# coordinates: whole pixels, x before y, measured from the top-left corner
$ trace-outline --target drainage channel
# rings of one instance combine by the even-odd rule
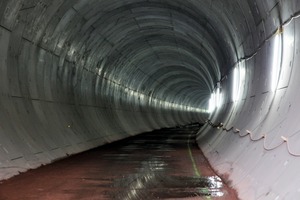
[[[195,142],[195,136],[199,126],[192,125],[184,127],[160,130],[146,133],[92,150],[25,173],[6,181],[0,183],[0,200],[14,200],[21,199],[26,200],[49,199],[64,200],[73,200],[81,199],[85,200],[100,199],[140,200],[153,199],[205,199],[232,200],[237,199],[235,191],[231,189],[224,183],[222,179],[215,174]]]

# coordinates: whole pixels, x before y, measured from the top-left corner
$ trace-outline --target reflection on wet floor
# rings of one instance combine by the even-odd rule
[[[141,200],[152,199],[215,199],[232,200],[236,199],[236,195],[213,171],[210,167],[195,143],[195,135],[199,128],[197,125],[182,128],[166,129],[143,134],[113,144],[107,145],[36,170],[24,174],[10,180],[0,185],[0,199],[33,199],[84,199],[88,200],[93,199]],[[24,194],[16,194],[14,190],[20,191]]]
[[[221,197],[225,194],[221,191],[222,187],[222,182],[220,178],[216,176],[208,177],[182,177],[170,176],[168,177],[156,175],[153,173],[146,176],[138,177],[139,176],[128,177],[124,180],[125,179],[116,179],[114,186],[116,188],[125,188],[120,190],[120,193],[111,195],[111,199],[162,199],[196,197],[208,196],[217,197]],[[123,187],[126,186],[126,188]]]
[[[113,154],[105,155],[105,159],[109,160],[113,163],[122,165],[127,167],[132,166],[134,173],[125,174],[121,177],[116,177],[112,183],[112,187],[118,190],[118,193],[114,190],[108,194],[108,199],[138,200],[141,199],[166,199],[200,197],[207,197],[223,197],[225,192],[223,188],[222,179],[215,175],[211,176],[199,176],[199,171],[193,172],[194,169],[191,166],[194,158],[181,161],[176,154],[180,151],[185,151],[185,156],[189,157],[188,148],[197,148],[194,141],[196,131],[200,128],[197,125],[179,129],[165,129],[141,135],[129,140],[124,141],[115,155]],[[178,162],[188,162],[184,164],[191,167],[181,169],[178,165]]]

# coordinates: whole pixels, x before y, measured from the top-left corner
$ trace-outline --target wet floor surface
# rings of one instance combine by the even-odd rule
[[[86,200],[112,199],[121,200],[172,199],[190,199],[233,200],[237,199],[234,191],[232,190],[216,175],[208,164],[202,153],[198,148],[195,142],[195,135],[199,127],[197,126],[189,126],[183,128],[165,129],[144,134],[86,152],[28,172],[15,177],[7,181],[3,181],[0,185],[0,200],[75,200],[79,199]]]

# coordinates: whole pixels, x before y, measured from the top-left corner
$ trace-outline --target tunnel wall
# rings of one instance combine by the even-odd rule
[[[21,172],[46,164],[67,156],[146,131],[196,122],[203,122],[207,115],[197,107],[193,107],[189,101],[179,95],[180,100],[165,95],[170,88],[155,78],[155,69],[152,76],[126,66],[130,64],[134,65],[131,58],[127,62],[116,58],[123,56],[114,52],[116,48],[102,35],[95,33],[95,28],[88,27],[93,15],[89,21],[74,9],[83,5],[82,1],[55,1],[36,1],[6,0],[0,2],[0,127],[0,179],[6,179]],[[144,90],[143,84],[152,85]],[[179,83],[169,81],[170,86]],[[111,67],[109,63],[120,68]],[[171,74],[165,78],[175,76]]]
[[[251,26],[252,34],[243,44],[239,51],[241,55],[236,61],[232,68],[244,68],[246,76],[244,80],[234,81],[234,69],[230,70],[221,82],[221,89],[224,102],[211,115],[208,122],[199,132],[198,141],[200,146],[214,168],[225,177],[230,178],[233,187],[237,189],[241,199],[253,200],[264,199],[274,200],[291,199],[298,199],[300,191],[300,180],[297,174],[300,167],[300,150],[299,145],[300,141],[299,106],[299,70],[300,22],[299,15],[300,5],[299,1],[255,1],[251,10],[253,23],[248,19],[247,24]],[[234,84],[241,88],[237,99],[233,100]],[[272,83],[275,76],[276,82],[275,89],[272,89]],[[276,79],[276,72],[272,72],[277,67],[279,75]]]
[[[299,168],[298,125],[298,76],[299,16],[300,4],[298,0],[233,0],[228,3],[221,0],[167,0],[130,0],[126,1],[100,0],[52,0],[1,0],[0,8],[0,179],[5,179],[24,171],[94,147],[146,131],[211,119],[199,133],[198,142],[214,168],[222,174],[228,176],[242,199],[297,199],[299,191],[299,180],[295,175]],[[209,117],[206,109],[209,96],[214,89],[220,89],[223,101]],[[245,79],[234,81],[235,68],[239,69],[240,74],[246,74]],[[232,98],[237,87],[239,92]]]

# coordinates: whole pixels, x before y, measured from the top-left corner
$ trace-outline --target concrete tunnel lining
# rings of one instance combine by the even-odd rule
[[[214,129],[207,123],[199,133],[198,142],[214,168],[221,174],[227,174],[233,185],[238,191],[240,199],[295,199],[299,194],[299,179],[294,177],[300,164],[297,151],[299,125],[295,119],[299,116],[297,103],[298,95],[298,66],[299,22],[300,1],[296,0],[248,1],[233,0],[229,3],[219,0],[187,0],[183,2],[179,0],[131,0],[125,1],[99,0],[55,1],[41,0],[1,0],[0,6],[0,179],[6,179],[25,171],[52,162],[57,159],[140,133],[151,130],[196,122],[203,123],[209,118],[215,123],[222,122],[225,128],[239,129],[241,137],[231,131],[225,133],[223,129]],[[281,38],[277,90],[271,90],[273,61],[276,37]],[[238,83],[241,92],[236,100],[232,100],[234,73],[234,68],[243,69],[247,77]],[[207,112],[208,104],[211,94],[217,90],[221,93],[223,101],[211,114]],[[264,139],[256,141],[250,139],[260,138],[262,134],[267,135]]]

